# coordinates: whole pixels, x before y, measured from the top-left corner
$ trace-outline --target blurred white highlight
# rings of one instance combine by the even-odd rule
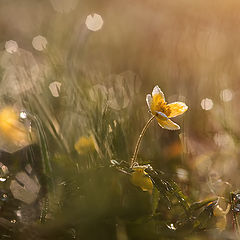
[[[18,48],[18,45],[16,41],[10,40],[8,41],[6,41],[5,45],[5,49],[8,53],[12,54],[16,52],[17,52]]]
[[[45,48],[46,50],[47,44],[48,43],[46,38],[40,35],[39,35],[35,37],[34,37],[32,41],[32,44],[34,48],[35,49],[39,51],[43,51]]]
[[[233,97],[233,94],[231,90],[229,89],[225,89],[220,92],[220,97],[222,101],[227,102],[231,101]]]
[[[25,111],[21,111],[19,115],[21,119],[26,119],[27,117],[27,113]]]
[[[94,13],[92,16],[91,14],[87,16],[85,23],[87,28],[92,31],[97,31],[101,29],[103,25],[104,22],[103,21],[102,17],[98,14]]]
[[[61,89],[61,83],[56,81],[52,82],[50,85],[49,83],[49,88],[51,92],[51,94],[55,97],[59,97],[60,87]]]
[[[176,171],[177,175],[179,179],[179,180],[183,181],[187,181],[188,179],[188,174],[187,170],[186,170],[182,168],[178,168]]]
[[[202,99],[201,104],[202,109],[207,110],[205,111],[210,110],[212,109],[214,104],[213,103],[212,99],[208,98],[204,98],[206,99]]]
[[[77,5],[78,1],[79,0],[50,0],[52,5],[52,6],[56,12],[63,13],[68,13],[75,9]]]

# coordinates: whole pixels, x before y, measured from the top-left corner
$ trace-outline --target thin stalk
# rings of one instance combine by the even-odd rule
[[[231,199],[231,209],[233,216],[232,222],[233,224],[233,228],[235,232],[237,238],[235,238],[239,240],[240,238],[240,229],[238,220],[237,213],[234,211],[233,211],[236,199],[235,200],[235,195],[234,193],[230,193]]]
[[[239,224],[236,213],[233,213],[233,217],[235,226],[235,230],[237,238],[238,239],[240,239],[240,229]]]
[[[131,167],[133,167],[134,163],[138,162],[137,161],[137,157],[139,150],[142,139],[146,131],[150,124],[153,120],[155,116],[152,116],[147,122],[143,128],[141,133],[137,141],[134,152],[133,156],[131,160]]]

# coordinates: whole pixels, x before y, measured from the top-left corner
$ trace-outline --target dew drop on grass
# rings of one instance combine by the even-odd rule
[[[173,226],[175,225],[171,223],[170,225],[167,225],[168,228],[172,230],[176,230],[177,229]]]
[[[25,111],[21,111],[19,115],[20,118],[22,119],[26,119],[27,117],[27,113]]]
[[[0,198],[0,200],[4,202],[5,201],[7,201],[8,197],[9,196],[5,193],[3,193]]]

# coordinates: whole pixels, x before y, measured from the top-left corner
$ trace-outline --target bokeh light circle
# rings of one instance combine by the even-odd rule
[[[229,89],[225,89],[220,92],[220,97],[222,101],[227,102],[231,101],[233,97],[233,94],[231,90]]]
[[[35,37],[34,37],[32,41],[32,44],[34,48],[35,49],[39,51],[43,51],[45,48],[46,50],[47,44],[48,43],[46,38],[40,35],[39,35]]]
[[[206,99],[202,99],[201,104],[202,109],[206,110],[207,111],[212,109],[214,104],[213,103],[212,99],[208,98],[204,98]]]
[[[5,45],[5,49],[8,53],[12,54],[16,52],[17,52],[18,48],[18,45],[16,41],[10,40],[8,41],[6,41]]]
[[[103,21],[102,17],[98,14],[94,13],[92,16],[91,14],[87,16],[85,23],[87,28],[92,31],[97,31],[101,29],[103,25],[104,22]]]

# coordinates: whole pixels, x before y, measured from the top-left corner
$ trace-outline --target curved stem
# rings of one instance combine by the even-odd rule
[[[141,133],[137,141],[134,152],[133,156],[131,160],[131,167],[133,166],[136,161],[137,163],[137,157],[139,150],[140,145],[143,137],[147,129],[154,118],[156,116],[152,116],[147,122],[143,128]]]

